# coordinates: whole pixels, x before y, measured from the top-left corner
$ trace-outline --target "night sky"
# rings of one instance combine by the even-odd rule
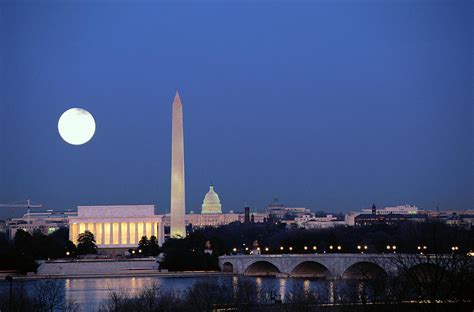
[[[186,187],[187,210],[199,211],[211,179],[222,201],[224,211],[241,210],[246,200],[252,208],[263,209],[276,195],[283,204],[333,212],[347,212],[369,207],[374,201],[379,207],[409,203],[424,209],[474,209],[473,116],[472,1],[350,1],[272,2],[173,2],[57,1],[1,2],[0,29],[1,76],[0,81],[1,161],[0,202],[13,202],[30,198],[58,211],[80,205],[109,204],[156,204],[161,212],[170,211],[171,106],[176,90],[180,91],[184,112]],[[57,122],[62,112],[72,107],[81,107],[92,113],[97,123],[96,134],[90,142],[80,147],[63,142],[57,131]],[[11,216],[12,210],[3,209],[0,217]]]

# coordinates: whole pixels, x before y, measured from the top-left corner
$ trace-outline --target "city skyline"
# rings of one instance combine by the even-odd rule
[[[289,7],[284,5],[232,4],[232,10],[219,6],[139,5],[135,6],[81,5],[57,3],[3,6],[0,30],[6,50],[2,53],[1,100],[0,204],[30,199],[56,210],[72,209],[80,205],[131,204],[156,204],[160,212],[169,212],[170,192],[171,98],[178,88],[185,105],[186,183],[187,211],[198,211],[212,179],[221,198],[223,211],[243,209],[245,202],[254,209],[263,209],[276,195],[284,204],[331,212],[358,211],[375,203],[380,207],[409,203],[424,209],[473,209],[472,111],[470,63],[470,24],[468,2],[410,6],[391,1],[391,5],[375,4],[305,4]],[[97,130],[91,141],[81,146],[71,146],[62,141],[56,129],[58,118],[70,107],[83,107],[96,118]],[[9,209],[1,209],[0,218],[11,216]],[[262,9],[266,11],[265,24],[260,18]],[[113,25],[101,23],[105,19],[118,22]],[[183,16],[179,23],[170,16]]]

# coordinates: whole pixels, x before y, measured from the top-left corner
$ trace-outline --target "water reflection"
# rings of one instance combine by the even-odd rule
[[[335,288],[334,281],[332,280],[330,280],[328,284],[329,299],[329,303],[334,303],[335,295]]]
[[[239,282],[239,280],[237,276],[233,276],[232,279],[232,285],[234,297],[237,296],[238,292]]]
[[[310,289],[310,280],[306,279],[305,279],[303,283],[303,289],[306,296],[309,293]]]
[[[280,298],[284,299],[286,294],[286,278],[280,278],[279,289],[279,294],[278,294]]]
[[[199,281],[203,281],[216,282],[229,285],[232,287],[234,294],[236,294],[243,280],[246,279],[255,285],[257,299],[264,301],[272,301],[278,299],[285,301],[285,297],[292,292],[304,292],[305,297],[312,292],[319,295],[320,298],[327,302],[334,303],[337,299],[336,295],[339,296],[344,292],[344,287],[350,287],[358,295],[359,300],[366,295],[367,290],[363,283],[349,284],[339,281],[329,280],[289,278],[261,277],[221,276],[216,276],[208,277],[205,276],[201,277],[131,277],[109,278],[82,278],[57,280],[64,289],[65,295],[65,299],[79,304],[83,311],[90,311],[97,310],[109,297],[112,291],[130,295],[134,295],[146,287],[151,286],[159,287],[164,290],[180,292],[184,291]],[[22,283],[29,289],[34,289],[34,285],[39,281],[26,281]],[[0,283],[0,291],[7,291],[8,283]],[[18,286],[22,282],[16,282]]]

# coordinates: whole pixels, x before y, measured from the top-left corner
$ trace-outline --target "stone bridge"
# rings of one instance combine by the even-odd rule
[[[395,260],[405,256],[398,254],[290,254],[282,255],[239,255],[223,256],[219,257],[219,268],[224,272],[253,276],[281,276],[304,277],[331,278],[366,278],[374,277],[380,274],[396,273],[397,267]],[[418,265],[421,265],[418,259]],[[408,255],[405,257],[413,257]]]

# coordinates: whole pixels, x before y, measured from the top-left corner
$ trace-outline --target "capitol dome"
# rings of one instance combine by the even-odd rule
[[[222,213],[220,200],[218,195],[214,190],[214,188],[212,184],[211,184],[208,192],[205,196],[202,206],[202,210],[201,214],[220,214]]]

